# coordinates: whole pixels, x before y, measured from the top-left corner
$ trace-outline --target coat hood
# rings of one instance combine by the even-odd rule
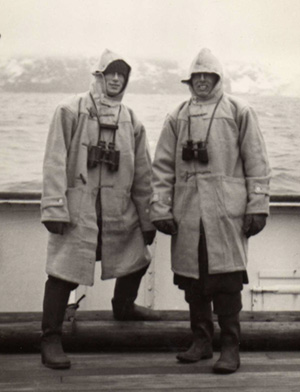
[[[131,67],[121,56],[116,53],[106,49],[102,54],[99,61],[97,68],[92,73],[96,78],[96,83],[98,86],[97,90],[101,89],[101,93],[107,96],[106,89],[106,85],[104,75],[105,71],[115,62],[118,62],[119,65],[126,69],[127,67],[127,75],[125,75],[125,82],[123,88],[119,94],[113,98],[111,97],[108,98],[117,101],[121,101],[125,91],[128,84],[129,79],[131,71]]]
[[[192,89],[191,84],[192,75],[198,73],[213,73],[218,75],[219,79],[212,91],[211,95],[215,95],[217,91],[221,90],[221,87],[223,83],[223,71],[222,66],[218,59],[214,56],[210,50],[204,47],[198,54],[193,61],[190,67],[188,77],[182,80],[181,82],[189,85],[192,95],[195,96],[194,90]]]

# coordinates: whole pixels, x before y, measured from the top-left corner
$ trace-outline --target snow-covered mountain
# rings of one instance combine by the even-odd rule
[[[252,63],[233,62],[225,66],[227,78],[230,80],[231,89],[233,93],[257,94],[264,95],[300,96],[300,71],[298,76],[294,74],[295,75],[285,73],[281,74],[276,73],[268,67],[256,63]]]
[[[0,60],[0,90],[4,91],[21,92],[81,92],[87,89],[92,78],[91,73],[93,66],[98,60],[94,58],[80,57],[73,58],[69,57],[48,57],[40,58],[16,57]],[[240,63],[225,64],[225,91],[235,93],[300,96],[300,78],[289,75],[282,75],[285,77],[278,77],[267,69],[258,64]],[[186,93],[186,87],[179,82],[186,74],[186,70],[181,69],[176,62],[159,59],[136,59],[132,65],[132,73],[128,91],[132,93],[151,94],[156,93],[169,94]]]

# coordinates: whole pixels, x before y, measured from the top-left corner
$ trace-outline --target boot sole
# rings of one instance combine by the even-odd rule
[[[149,317],[137,315],[120,316],[113,315],[114,319],[118,321],[160,321],[163,319],[160,317]]]
[[[44,359],[41,360],[41,361],[44,366],[52,369],[69,369],[71,367],[71,363],[48,363],[44,361]]]
[[[210,359],[213,357],[213,354],[208,354],[210,355],[206,355],[196,358],[185,358],[180,356],[176,356],[177,360],[182,363],[193,363],[197,362],[201,360]]]
[[[235,369],[223,368],[213,368],[213,372],[217,374],[230,374],[235,372],[239,369],[240,365],[240,363]]]

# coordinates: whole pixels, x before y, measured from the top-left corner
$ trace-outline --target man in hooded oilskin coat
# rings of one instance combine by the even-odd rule
[[[221,354],[213,369],[216,373],[230,373],[236,371],[240,365],[239,350],[240,331],[239,314],[242,307],[241,294],[243,283],[247,283],[247,246],[249,237],[258,233],[264,227],[269,209],[269,190],[270,170],[264,142],[255,113],[248,104],[224,92],[222,66],[209,49],[203,49],[196,57],[191,66],[188,78],[182,82],[188,85],[191,93],[191,99],[181,104],[166,119],[156,150],[153,166],[153,194],[151,204],[151,220],[159,231],[172,236],[171,247],[172,269],[174,273],[174,283],[185,292],[185,299],[189,303],[191,326],[193,337],[192,346],[185,352],[178,354],[177,359],[182,362],[193,362],[206,358],[211,358],[213,354],[212,347],[213,327],[211,301],[221,329]]]
[[[149,212],[149,204],[151,193],[151,164],[145,130],[132,111],[121,103],[129,78],[131,68],[122,58],[107,49],[102,55],[98,68],[94,73],[95,79],[89,91],[67,100],[58,106],[52,120],[46,146],[43,173],[43,190],[41,204],[42,221],[50,233],[49,238],[46,271],[48,275],[44,293],[42,328],[42,360],[45,365],[52,368],[68,368],[71,362],[62,350],[61,337],[63,320],[70,293],[78,284],[93,286],[95,261],[102,260],[102,279],[117,278],[112,302],[114,317],[119,320],[154,320],[158,318],[155,312],[135,304],[141,280],[150,263],[150,254],[147,248],[153,241],[155,234],[155,228],[150,221]]]

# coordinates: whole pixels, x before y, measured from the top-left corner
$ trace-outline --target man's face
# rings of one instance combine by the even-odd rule
[[[116,72],[114,73],[109,73],[104,75],[106,83],[106,87],[107,93],[110,96],[114,96],[118,95],[121,91],[123,87],[125,82],[125,76]]]
[[[192,75],[192,87],[197,96],[201,98],[205,98],[209,95],[216,84],[218,80],[218,76],[216,74],[212,73],[197,73]]]

